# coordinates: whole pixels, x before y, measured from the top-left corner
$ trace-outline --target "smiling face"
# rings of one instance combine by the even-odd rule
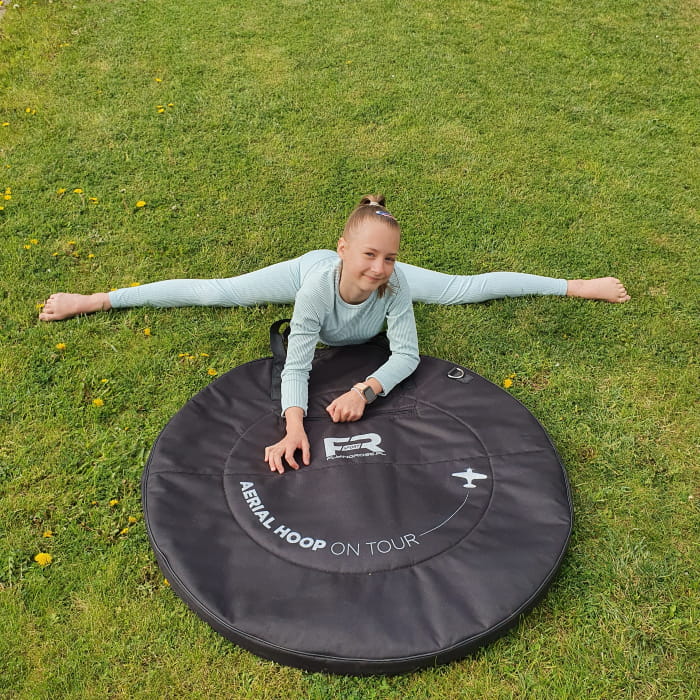
[[[342,262],[339,290],[342,299],[348,303],[355,304],[365,300],[377,289],[388,282],[393,272],[399,249],[400,235],[397,227],[389,225],[384,221],[382,216],[365,220],[354,230],[339,239],[337,249]]]

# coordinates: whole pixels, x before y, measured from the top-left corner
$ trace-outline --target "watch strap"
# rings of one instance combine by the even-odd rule
[[[360,382],[351,387],[355,390],[362,395],[365,400],[367,404],[372,403],[377,397],[377,395],[369,384]]]

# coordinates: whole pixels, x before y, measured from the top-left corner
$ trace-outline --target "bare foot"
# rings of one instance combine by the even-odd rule
[[[111,308],[108,293],[98,293],[90,295],[85,295],[70,293],[55,293],[48,298],[39,316],[41,321],[60,321],[81,314],[96,312],[101,310],[105,311]]]
[[[601,300],[617,303],[622,303],[627,301],[631,298],[624,286],[617,278],[611,277],[605,277],[586,280],[569,280],[567,283],[567,296],[577,297],[586,299]]]

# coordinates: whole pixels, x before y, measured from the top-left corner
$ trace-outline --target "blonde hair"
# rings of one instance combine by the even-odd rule
[[[386,225],[394,229],[400,234],[400,225],[394,216],[386,209],[385,205],[386,201],[384,196],[380,194],[376,195],[371,194],[362,197],[358,204],[351,213],[346,222],[343,233],[344,238],[350,235],[369,219],[373,217],[381,216]]]
[[[380,217],[385,224],[390,228],[396,231],[400,235],[401,231],[399,223],[393,215],[386,209],[385,205],[386,201],[384,196],[380,194],[370,194],[362,197],[347,219],[343,232],[343,237],[351,236],[357,230],[367,221],[376,217]],[[387,292],[392,293],[394,289],[388,281],[377,288],[377,294],[381,299]]]

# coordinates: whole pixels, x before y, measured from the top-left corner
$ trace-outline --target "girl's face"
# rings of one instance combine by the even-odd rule
[[[367,220],[347,237],[341,237],[338,242],[337,251],[342,261],[342,267],[339,289],[342,299],[349,303],[359,303],[368,298],[373,291],[388,282],[393,272],[399,248],[400,238],[399,232],[382,221],[382,217],[377,215],[376,220],[372,219]]]

